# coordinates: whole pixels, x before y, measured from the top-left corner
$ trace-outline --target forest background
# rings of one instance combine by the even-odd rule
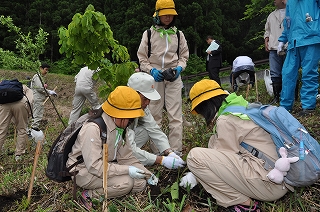
[[[39,57],[40,61],[46,61],[52,65],[50,71],[54,73],[71,74],[76,74],[79,69],[71,66],[71,59],[66,58],[65,55],[59,53],[59,42],[58,29],[62,26],[67,28],[75,13],[83,13],[88,5],[92,4],[96,10],[104,14],[113,32],[113,36],[121,45],[126,46],[130,55],[132,61],[137,61],[136,52],[140,43],[142,33],[153,24],[152,16],[154,12],[156,0],[129,0],[125,1],[121,0],[76,0],[72,1],[62,0],[1,0],[0,15],[9,16],[11,17],[15,25],[21,28],[22,32],[27,33],[36,34],[40,27],[49,34],[44,53]],[[268,53],[263,49],[264,42],[263,37],[265,20],[270,12],[276,8],[273,5],[273,1],[251,0],[230,0],[226,1],[222,0],[200,0],[196,1],[190,0],[175,0],[176,9],[178,13],[178,17],[176,23],[177,28],[183,31],[188,42],[191,59],[201,60],[205,61],[207,44],[205,41],[206,35],[212,35],[222,43],[224,66],[228,66],[238,55],[247,55],[253,58],[253,61],[268,58]],[[5,26],[0,25],[0,48],[14,52],[18,51],[15,47],[16,34],[8,31]],[[203,62],[200,70],[186,70],[184,75],[205,71]],[[19,67],[13,67],[12,68],[19,69]]]

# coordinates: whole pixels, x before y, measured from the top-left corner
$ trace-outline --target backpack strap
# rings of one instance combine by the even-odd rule
[[[151,36],[151,30],[149,29],[147,29],[148,43],[148,59],[150,57],[151,53],[151,40],[150,42]]]
[[[176,32],[178,40],[178,44],[177,53],[179,59],[179,54],[180,40],[180,33],[178,29],[177,28],[177,32]]]
[[[150,42],[151,36],[151,30],[149,29],[147,29],[148,45],[148,59],[151,55],[151,40]],[[176,33],[178,40],[178,47],[176,52],[177,52],[178,57],[179,57],[179,53],[180,41],[180,33],[178,29]]]
[[[106,143],[107,135],[106,125],[102,117],[101,116],[97,118],[92,121],[93,122],[97,124],[99,126],[100,130],[100,135],[102,142],[102,144]]]
[[[248,151],[254,156],[265,161],[264,166],[265,170],[267,170],[267,171],[274,168],[275,164],[272,160],[268,158],[265,154],[254,147],[244,142],[241,142],[240,145]]]

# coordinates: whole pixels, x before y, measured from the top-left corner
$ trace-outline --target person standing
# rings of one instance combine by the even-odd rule
[[[264,32],[265,49],[269,54],[269,60],[270,72],[273,90],[274,95],[274,99],[269,103],[271,104],[280,103],[280,95],[282,87],[282,69],[285,59],[287,44],[284,48],[278,55],[277,51],[279,43],[278,40],[282,33],[284,28],[283,24],[285,16],[286,0],[274,0],[274,3],[277,9],[270,13],[265,24],[265,34]]]
[[[72,124],[75,121],[79,118],[82,108],[86,100],[87,99],[91,105],[92,109],[95,110],[100,108],[100,105],[96,94],[94,90],[94,86],[96,82],[92,78],[93,74],[97,72],[99,70],[90,70],[87,66],[82,68],[81,68],[79,72],[75,77],[76,86],[75,87],[75,92],[72,104],[73,108],[70,114],[68,125]]]
[[[185,165],[185,163],[171,148],[167,137],[160,128],[155,121],[148,107],[150,100],[160,100],[160,95],[154,88],[155,83],[154,78],[150,75],[146,73],[142,72],[138,72],[131,75],[128,81],[127,85],[135,90],[139,93],[141,100],[142,108],[144,111],[144,116],[135,119],[135,120],[129,127],[133,129],[135,133],[135,138],[131,145],[134,154],[137,159],[144,165],[149,165],[159,164],[169,169],[176,169]],[[151,153],[145,150],[141,149],[150,139],[150,144],[156,149],[156,154]]]
[[[43,63],[40,67],[40,74],[39,72],[34,75],[31,81],[31,88],[33,92],[34,99],[33,106],[33,118],[31,126],[31,128],[37,131],[40,131],[39,126],[40,128],[40,121],[42,120],[44,112],[44,107],[43,102],[45,101],[47,94],[56,96],[58,94],[53,90],[48,90],[47,88],[47,84],[44,80],[45,75],[48,73],[50,66],[47,64]]]
[[[219,75],[220,69],[222,66],[222,56],[221,51],[222,53],[222,48],[219,41],[215,40],[214,40],[213,36],[209,36],[211,35],[207,36],[206,41],[208,43],[209,47],[213,45],[212,41],[215,44],[217,44],[218,48],[214,50],[207,49],[207,54],[206,69],[209,74],[209,78],[216,81],[217,82],[221,85],[221,83]]]
[[[298,71],[301,66],[302,70],[301,73],[302,85],[300,91],[300,95],[302,110],[298,115],[303,116],[313,113],[316,107],[316,97],[318,93],[319,82],[318,81],[318,63],[320,59],[320,12],[320,2],[317,0],[302,1],[298,0],[288,0],[286,6],[286,16],[284,22],[284,29],[281,36],[279,38],[278,53],[283,50],[284,44],[288,41],[287,55],[282,70],[282,89],[280,97],[280,105],[290,111],[292,111],[295,98],[295,94],[294,94],[298,76]]]
[[[171,148],[175,151],[182,152],[182,132],[183,128],[182,107],[182,89],[183,85],[180,74],[186,67],[189,56],[189,52],[186,39],[182,31],[179,31],[174,25],[178,14],[175,9],[175,4],[173,0],[157,0],[155,7],[154,20],[154,24],[150,29],[150,39],[148,39],[148,29],[143,33],[141,42],[137,54],[139,61],[141,70],[151,74],[156,82],[155,87],[161,97],[160,99],[151,101],[149,107],[152,115],[161,128],[162,117],[164,106],[168,114],[169,124],[169,133],[168,137]],[[175,74],[172,80],[165,80],[162,72],[171,68]],[[150,41],[150,45],[148,45],[148,41]]]
[[[22,155],[25,154],[26,148],[27,133],[27,129],[28,121],[32,111],[31,106],[33,102],[33,95],[32,90],[25,85],[23,85],[23,91],[25,96],[20,100],[12,103],[0,104],[0,150],[1,150],[5,140],[11,121],[13,121],[17,131],[17,137],[15,153],[15,159],[16,161],[20,160]]]
[[[131,193],[142,191],[146,186],[147,182],[153,185],[157,185],[158,179],[135,158],[130,145],[130,140],[134,138],[134,132],[126,127],[136,118],[143,116],[144,113],[141,107],[141,99],[137,92],[131,88],[126,86],[118,86],[110,94],[107,99],[98,110],[97,113],[91,116],[88,122],[84,123],[79,133],[66,162],[66,166],[69,167],[76,162],[78,157],[82,155],[84,162],[72,168],[70,171],[78,171],[76,178],[76,184],[80,187],[84,189],[81,194],[80,199],[82,203],[89,212],[93,208],[92,198],[98,199],[104,195],[103,184],[103,156],[102,140],[100,136],[100,127],[95,123],[91,121],[101,116],[106,126],[106,142],[108,146],[107,197],[112,198],[119,197]]]

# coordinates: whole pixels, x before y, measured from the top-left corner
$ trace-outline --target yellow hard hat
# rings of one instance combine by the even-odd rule
[[[175,4],[173,0],[157,0],[155,8],[155,12],[153,16],[154,18],[158,12],[158,16],[171,15],[178,15],[175,9]]]
[[[106,101],[102,104],[102,108],[105,113],[112,117],[119,118],[135,118],[139,117],[144,116],[144,112],[142,108],[141,107],[141,99],[139,94],[133,89],[127,86],[119,86],[115,88],[115,90],[111,92]]]
[[[200,104],[200,103],[213,97],[225,94],[229,94],[228,93],[224,91],[221,87],[216,81],[207,79],[204,79],[194,84],[189,93],[190,98],[191,102],[191,112],[192,114],[196,114],[198,113],[194,110],[196,106]]]

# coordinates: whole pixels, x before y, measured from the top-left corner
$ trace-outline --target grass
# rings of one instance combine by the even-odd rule
[[[56,183],[47,179],[44,172],[47,162],[47,153],[52,143],[58,135],[63,130],[63,126],[52,108],[51,102],[46,105],[46,111],[45,118],[47,121],[43,127],[46,135],[46,141],[43,145],[36,170],[33,190],[30,202],[27,201],[27,196],[33,164],[35,149],[35,144],[29,141],[28,146],[28,153],[24,156],[22,161],[16,162],[12,154],[14,151],[14,127],[10,127],[9,133],[3,149],[0,153],[0,211],[84,211],[72,199],[72,182]],[[159,186],[148,186],[146,190],[142,192],[118,198],[108,200],[109,211],[146,211],[150,212],[167,211],[174,212],[185,211],[214,211],[219,212],[225,210],[216,204],[214,199],[199,185],[192,190],[179,187],[178,184],[179,180],[187,170],[187,167],[180,170],[168,170],[161,167],[153,166],[148,168],[160,178]],[[278,200],[273,202],[261,202],[263,211],[286,212],[315,211],[319,211],[320,205],[320,185],[318,181],[314,185],[303,188],[296,188],[294,192],[288,192],[285,196]],[[184,146],[183,152],[185,157],[191,148],[198,146],[206,147],[211,134],[211,132],[206,126],[204,121],[201,117],[192,115],[188,112],[190,107],[190,102],[184,99],[183,109],[186,119],[194,124],[192,127],[184,128],[183,142]],[[58,84],[58,98],[54,98],[54,103],[57,107],[64,121],[66,121],[70,112],[74,85],[72,76],[49,74],[48,79],[53,85]],[[320,141],[319,110],[320,102],[318,102],[316,112],[314,116],[300,118],[299,120],[316,140]],[[263,81],[258,81],[259,102],[268,103],[271,97],[268,96]],[[0,70],[0,77],[6,77],[15,76],[19,77],[23,78],[29,73],[19,72],[19,76],[14,72]],[[250,90],[248,96],[248,100],[252,102],[257,100],[255,90]],[[301,109],[299,102],[296,102],[294,107],[293,114],[295,117]],[[246,97],[246,88],[240,87],[238,93]],[[96,211],[102,211],[102,204],[96,201]],[[163,126],[164,133],[168,131],[167,124],[167,119],[165,119]],[[227,84],[222,87],[229,89]]]

